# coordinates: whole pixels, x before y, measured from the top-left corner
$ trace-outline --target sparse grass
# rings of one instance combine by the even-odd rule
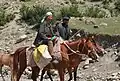
[[[77,19],[72,19],[70,20],[70,24],[71,28],[74,28],[81,29],[79,28],[84,29],[89,32],[94,33],[111,34],[109,35],[116,34],[120,34],[120,22],[119,24],[120,20],[120,17],[114,17],[112,18],[96,18],[95,20],[97,24],[98,26],[99,24],[99,28],[96,28],[96,29],[92,26],[94,25],[86,25],[83,21],[75,20]],[[106,23],[109,25],[105,26],[100,26],[100,23]]]

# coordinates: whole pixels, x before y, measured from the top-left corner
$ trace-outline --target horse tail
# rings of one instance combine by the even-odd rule
[[[13,56],[13,70],[18,70],[18,68],[19,58],[21,53],[25,48],[25,51],[27,47],[20,47],[22,48],[18,48],[15,52]]]

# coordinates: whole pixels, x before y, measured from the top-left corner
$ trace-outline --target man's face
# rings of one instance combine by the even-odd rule
[[[63,22],[64,23],[68,25],[69,21],[68,19],[64,19]]]
[[[51,22],[53,18],[51,15],[49,16],[48,16],[46,20],[47,22]]]

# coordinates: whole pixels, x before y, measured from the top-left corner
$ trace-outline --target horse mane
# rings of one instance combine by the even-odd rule
[[[67,42],[68,45],[71,46],[76,44],[80,42],[80,40],[75,40],[71,42]]]

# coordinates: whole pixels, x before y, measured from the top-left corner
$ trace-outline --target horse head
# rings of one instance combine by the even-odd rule
[[[105,51],[103,47],[99,45],[99,43],[95,41],[95,40],[94,36],[90,37],[89,38],[93,44],[94,46],[95,51],[96,51],[99,56],[103,56],[105,53]]]
[[[89,38],[83,38],[82,41],[83,42],[79,45],[81,53],[87,54],[89,57],[96,61],[97,61],[98,56],[97,55],[96,51],[95,51],[93,43],[91,42]]]

